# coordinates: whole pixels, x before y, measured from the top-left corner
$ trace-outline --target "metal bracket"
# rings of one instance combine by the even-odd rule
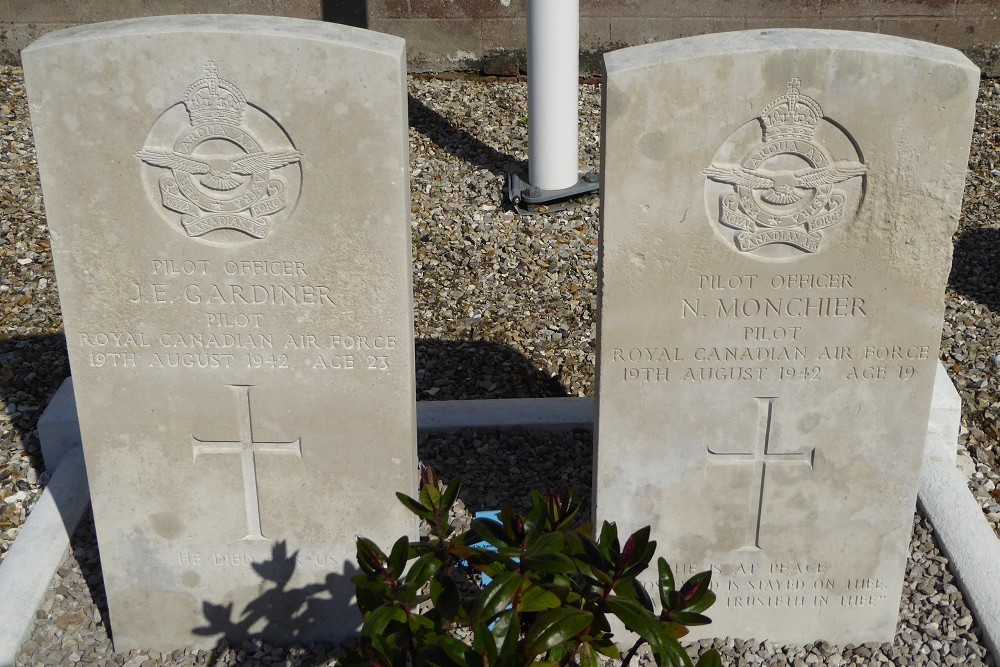
[[[565,189],[551,190],[544,190],[530,184],[526,179],[522,179],[518,173],[508,173],[506,181],[507,194],[510,201],[517,212],[523,215],[532,215],[565,210],[572,207],[575,199],[599,191],[600,187],[600,180],[598,172],[590,172],[585,174],[581,174],[576,184]]]

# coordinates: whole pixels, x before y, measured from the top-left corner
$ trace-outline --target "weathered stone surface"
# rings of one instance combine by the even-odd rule
[[[402,40],[355,29],[300,20],[188,15],[87,26],[45,36],[24,52],[25,70],[116,648],[178,648],[257,633],[278,643],[344,637],[361,618],[349,605],[357,533],[384,544],[416,528],[392,494],[415,486],[415,426],[404,59]]]
[[[864,34],[795,30],[710,35],[608,54],[605,102],[603,249],[600,336],[596,516],[632,530],[651,523],[662,552],[682,578],[712,567],[718,597],[706,635],[802,642],[824,639],[838,643],[888,641],[894,634],[941,329],[943,301],[971,136],[978,70],[956,51],[910,41]]]

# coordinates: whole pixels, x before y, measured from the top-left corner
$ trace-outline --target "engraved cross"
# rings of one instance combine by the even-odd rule
[[[252,424],[253,416],[250,397],[251,386],[243,385],[228,385],[237,393],[240,405],[245,405],[245,411],[241,414],[238,441],[212,441],[202,440],[192,435],[194,460],[197,461],[199,455],[210,454],[239,454],[241,458],[246,518],[247,522],[247,533],[241,540],[269,540],[262,534],[256,466],[256,454],[260,452],[273,453],[287,453],[296,454],[301,460],[301,442],[299,437],[291,442],[267,442],[254,440]]]
[[[748,509],[748,522],[744,548],[760,549],[760,527],[763,505],[767,468],[769,464],[790,463],[807,463],[812,469],[814,460],[815,448],[790,452],[771,452],[774,427],[774,404],[777,397],[756,397],[759,403],[758,436],[754,450],[748,453],[740,452],[717,452],[708,445],[709,463],[724,464],[752,464],[754,468],[750,486]]]

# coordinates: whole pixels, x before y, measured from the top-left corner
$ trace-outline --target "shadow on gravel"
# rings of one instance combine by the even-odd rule
[[[417,401],[473,399],[565,397],[569,393],[557,378],[540,369],[520,352],[506,345],[478,340],[453,341],[433,339],[416,339],[415,344]]]
[[[271,558],[264,562],[252,564],[253,571],[262,579],[259,588],[262,592],[241,610],[234,610],[234,603],[218,604],[206,601],[203,605],[204,625],[192,630],[193,634],[207,637],[220,636],[213,651],[217,655],[232,647],[248,651],[255,649],[254,640],[259,640],[273,646],[309,645],[314,661],[307,656],[297,656],[296,664],[306,667],[326,663],[334,644],[315,643],[316,638],[326,635],[333,619],[342,618],[346,612],[357,615],[357,624],[361,622],[360,616],[350,602],[355,590],[350,578],[359,572],[354,563],[344,562],[344,575],[329,573],[323,583],[311,584],[297,588],[288,586],[300,561],[298,552],[289,553],[285,541],[279,541],[272,548]],[[248,661],[254,656],[246,655]]]
[[[419,459],[445,481],[460,477],[464,483],[459,497],[471,512],[496,509],[505,504],[523,512],[530,508],[530,491],[535,490],[543,493],[571,488],[580,495],[582,519],[589,520],[593,471],[593,440],[589,431],[537,431],[522,429],[509,429],[501,431],[475,431],[466,429],[456,433],[431,433],[418,437]],[[556,376],[551,376],[520,352],[506,345],[476,340],[451,341],[417,339],[416,346],[417,401],[567,397],[569,393]]]
[[[513,156],[501,152],[453,124],[449,120],[414,97],[410,94],[408,98],[409,112],[409,125],[444,150],[479,168],[485,169],[496,175],[503,176],[510,172],[524,172],[527,168],[527,161],[518,160]]]
[[[970,229],[956,237],[952,269],[948,285],[952,290],[969,299],[981,303],[995,312],[1000,312],[1000,229]]]

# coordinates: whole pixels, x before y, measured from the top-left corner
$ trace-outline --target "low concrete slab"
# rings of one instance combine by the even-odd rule
[[[919,491],[919,502],[934,528],[941,548],[949,560],[950,566],[983,633],[983,640],[996,661],[1000,663],[1000,546],[1000,541],[987,522],[979,506],[969,491],[965,477],[956,465],[956,444],[960,423],[960,398],[943,368],[939,364],[930,416]]]
[[[73,432],[77,428],[71,380],[66,380],[40,420],[39,433],[47,461],[54,446],[60,450],[63,460],[0,568],[0,588],[5,594],[0,602],[0,667],[12,666],[15,654],[24,640],[54,572],[63,559],[71,535],[89,502],[85,472],[79,448],[72,448]],[[960,399],[942,366],[938,365],[919,495],[920,503],[933,525],[940,543],[961,586],[994,659],[1000,661],[1000,580],[995,576],[1000,569],[1000,542],[988,525],[954,462],[960,413]],[[494,429],[517,428],[551,430],[593,427],[593,398],[510,399],[419,402],[417,407],[418,431],[435,432],[464,429]],[[60,440],[46,443],[47,437]]]
[[[89,492],[82,450],[78,447],[65,453],[58,467],[0,566],[0,667],[13,667],[16,653],[30,632],[36,611],[43,601],[53,575],[64,559],[71,536],[83,514],[89,505]]]

